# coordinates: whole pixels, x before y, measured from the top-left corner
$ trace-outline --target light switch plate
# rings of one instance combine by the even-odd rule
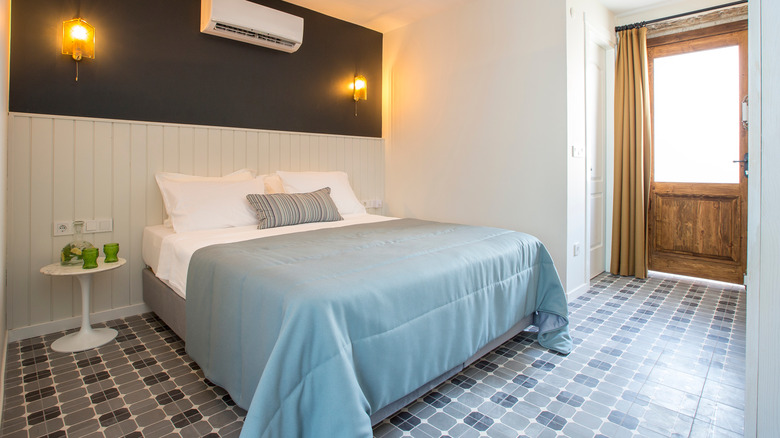
[[[113,230],[113,219],[109,218],[107,219],[78,219],[84,221],[83,232],[93,234],[91,233],[112,232]],[[53,223],[53,236],[73,235],[73,221],[58,221]]]
[[[86,220],[84,224],[84,232],[89,233],[93,233],[98,231],[98,222],[95,220]]]
[[[112,219],[101,219],[97,221],[98,223],[98,232],[111,232],[113,229],[113,223]]]

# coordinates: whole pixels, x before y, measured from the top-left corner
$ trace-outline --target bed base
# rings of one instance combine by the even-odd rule
[[[145,302],[182,340],[186,341],[186,321],[185,300],[162,281],[154,275],[150,268],[146,268],[143,272],[143,297]],[[371,423],[375,425],[399,411],[412,402],[461,371],[522,331],[532,324],[532,315],[528,315],[512,327],[509,331],[490,342],[463,363],[446,372],[425,384],[409,394],[387,405],[371,415]]]
[[[150,268],[145,268],[142,275],[143,297],[145,303],[184,341],[186,341],[186,322],[185,299],[179,295],[155,275]]]

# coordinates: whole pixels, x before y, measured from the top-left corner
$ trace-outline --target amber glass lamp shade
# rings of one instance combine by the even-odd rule
[[[356,102],[359,100],[367,100],[367,82],[365,77],[361,75],[354,76],[353,85],[353,98]]]
[[[95,28],[82,19],[78,18],[62,22],[63,23],[62,54],[71,55],[75,61],[79,61],[84,58],[95,59]]]

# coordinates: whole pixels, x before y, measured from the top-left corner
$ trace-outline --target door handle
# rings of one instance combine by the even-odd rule
[[[747,178],[748,176],[749,164],[749,154],[745,153],[742,160],[734,160],[733,163],[740,163],[743,168],[743,172],[745,177]]]

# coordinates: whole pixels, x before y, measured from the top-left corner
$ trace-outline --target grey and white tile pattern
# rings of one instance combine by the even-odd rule
[[[206,380],[199,368],[185,353],[183,342],[152,313],[109,322],[107,326],[117,329],[119,334],[116,340],[96,349],[70,354],[53,352],[48,346],[64,332],[9,344],[2,435],[8,437],[156,437],[169,435],[194,436],[238,436],[245,412],[234,404],[225,391]]]
[[[745,353],[745,288],[719,283],[676,278],[657,274],[646,281],[603,274],[596,278],[588,292],[570,303],[570,326],[576,347],[570,355],[564,356],[543,348],[534,342],[534,333],[519,335],[374,429],[374,435],[383,438],[408,436],[417,437],[682,437],[743,436]]]
[[[742,287],[657,275],[641,280],[604,274],[596,278],[588,292],[570,303],[571,332],[576,348],[566,357],[537,345],[534,332],[523,332],[373,429],[375,437],[686,437],[743,437],[745,353],[745,293]],[[2,435],[10,437],[79,437],[238,436],[245,414],[222,389],[205,379],[199,367],[185,354],[182,342],[152,313],[107,323],[120,331],[116,340],[97,349],[73,354],[54,353],[48,346],[64,332],[9,344]]]

